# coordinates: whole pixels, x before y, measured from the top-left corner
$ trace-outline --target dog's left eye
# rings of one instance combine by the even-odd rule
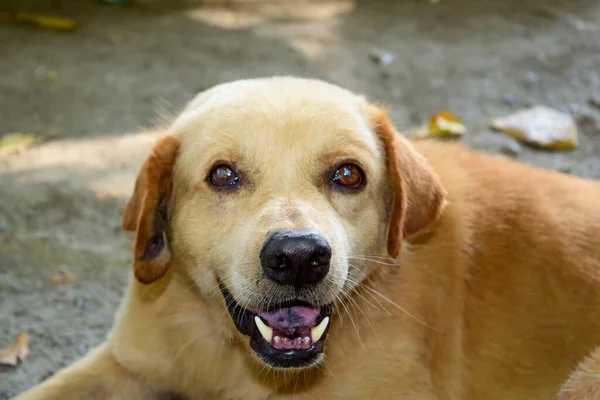
[[[235,171],[230,167],[226,165],[218,165],[212,169],[207,179],[208,182],[212,185],[219,188],[234,187],[239,184],[239,177]]]
[[[364,174],[361,168],[354,164],[344,164],[335,171],[332,180],[335,183],[346,188],[354,189],[358,189],[362,187],[365,181]]]

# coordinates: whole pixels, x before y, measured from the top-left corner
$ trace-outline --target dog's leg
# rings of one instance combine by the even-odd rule
[[[559,400],[591,400],[600,399],[600,347],[597,347],[591,355],[581,362],[575,370],[571,374],[568,379],[562,387],[557,398]]]
[[[41,384],[18,396],[13,400],[101,400],[125,400],[148,399],[153,398],[153,394],[149,388],[120,366],[116,361],[113,355],[106,346],[102,345],[77,362],[62,370]]]

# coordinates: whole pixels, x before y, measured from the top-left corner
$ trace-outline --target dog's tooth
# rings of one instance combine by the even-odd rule
[[[302,346],[302,339],[303,338],[299,337],[295,339],[294,340],[294,347],[297,347],[298,348]]]
[[[305,345],[309,345],[311,340],[311,338],[307,336],[303,338],[304,343]]]
[[[275,336],[273,339],[274,344],[279,345],[281,344],[281,338],[279,336]]]
[[[268,326],[257,316],[256,315],[254,319],[256,325],[264,339],[268,342],[271,343],[271,342],[273,335],[273,328],[272,328]]]
[[[327,327],[329,321],[329,317],[325,317],[319,325],[311,329],[312,342],[315,343],[322,337]]]

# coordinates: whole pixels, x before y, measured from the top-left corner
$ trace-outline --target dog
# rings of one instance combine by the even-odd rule
[[[473,152],[459,145],[425,140],[410,141],[398,133],[384,110],[362,96],[321,81],[289,77],[276,77],[223,83],[198,95],[165,131],[142,166],[124,213],[123,229],[135,232],[133,277],[106,343],[38,386],[16,398],[20,400],[119,399],[435,399],[554,399],[575,366],[600,343],[600,183],[531,167],[499,157]]]

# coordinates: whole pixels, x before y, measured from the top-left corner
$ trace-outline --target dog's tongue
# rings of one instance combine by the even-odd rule
[[[286,307],[271,311],[265,311],[259,312],[259,316],[271,327],[278,328],[294,328],[303,326],[310,327],[315,327],[317,324],[317,317],[320,311],[320,308],[307,306],[293,306],[291,307]]]

